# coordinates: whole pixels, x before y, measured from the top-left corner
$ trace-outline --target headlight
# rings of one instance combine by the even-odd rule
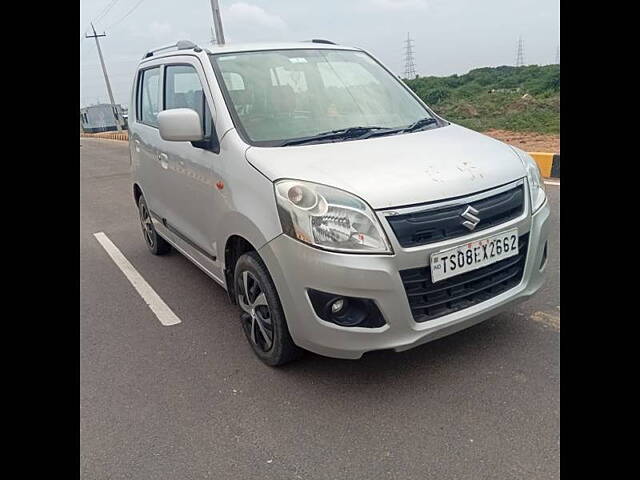
[[[348,252],[381,253],[391,253],[390,245],[375,215],[368,205],[357,197],[341,190],[309,182],[293,180],[280,180],[275,183],[276,200],[280,219],[284,233],[305,243],[330,250]]]
[[[532,213],[535,213],[543,204],[546,198],[544,183],[540,170],[534,159],[527,153],[520,149],[513,147],[516,152],[525,165],[531,198]]]

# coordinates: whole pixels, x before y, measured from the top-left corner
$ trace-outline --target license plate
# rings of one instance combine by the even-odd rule
[[[518,229],[513,229],[492,236],[480,239],[449,249],[432,254],[430,262],[432,282],[437,282],[460,274],[478,269],[518,254]]]

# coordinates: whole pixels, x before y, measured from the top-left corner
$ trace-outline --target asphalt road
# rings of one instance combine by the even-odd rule
[[[82,479],[379,479],[550,479],[559,478],[559,347],[560,341],[559,258],[560,186],[548,185],[553,225],[547,283],[537,296],[506,313],[454,335],[402,353],[373,352],[356,361],[331,359],[311,354],[280,369],[267,368],[254,357],[240,327],[238,309],[228,303],[224,290],[178,253],[155,258],[144,245],[129,181],[129,158],[126,142],[81,138],[80,155],[81,188],[80,423],[80,467]],[[183,322],[163,327],[92,234],[103,231]]]

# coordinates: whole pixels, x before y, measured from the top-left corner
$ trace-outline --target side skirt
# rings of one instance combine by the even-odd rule
[[[169,243],[177,250],[226,290],[226,281],[215,273],[221,270],[219,262],[216,261],[216,257],[211,255],[203,250],[187,237],[170,225],[166,223],[166,220],[161,219],[156,213],[151,211],[152,221],[157,232]]]

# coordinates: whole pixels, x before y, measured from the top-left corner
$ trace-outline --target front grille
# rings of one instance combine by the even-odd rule
[[[465,220],[461,215],[469,205],[477,210],[480,221],[474,231],[478,231],[495,226],[517,217],[522,214],[524,207],[524,188],[522,184],[506,191],[475,201],[417,212],[386,217],[399,242],[402,247],[412,247],[463,236],[469,234],[469,230],[461,223]]]
[[[452,277],[436,283],[432,283],[430,266],[399,271],[400,273],[415,322],[425,322],[472,306],[492,298],[518,285],[521,281],[525,265],[528,243],[528,233],[519,237],[519,251],[518,255],[500,261],[482,268]]]

